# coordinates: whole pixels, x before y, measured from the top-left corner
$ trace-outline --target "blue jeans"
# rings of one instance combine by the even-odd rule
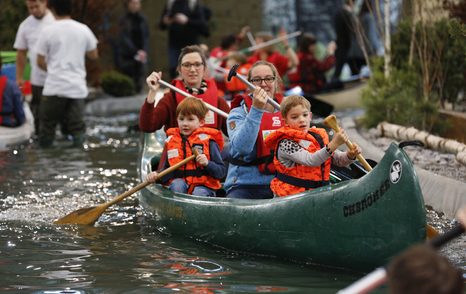
[[[189,188],[185,180],[181,178],[175,178],[171,183],[169,187],[170,190],[174,192],[184,193],[186,194]],[[204,186],[196,186],[193,190],[192,195],[202,196],[215,197],[217,193],[213,190]]]
[[[268,185],[264,186],[260,185],[262,186],[246,186],[234,187],[229,190],[226,195],[227,198],[248,199],[268,199],[273,198],[273,193]]]

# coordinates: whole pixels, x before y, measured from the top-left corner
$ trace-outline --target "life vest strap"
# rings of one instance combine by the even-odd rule
[[[323,181],[325,180],[319,181],[307,180],[293,177],[282,173],[277,172],[276,177],[276,178],[285,183],[296,186],[301,187],[308,189],[312,189],[320,187],[327,185],[329,185],[330,181]]]
[[[173,172],[173,178],[177,178],[192,177],[200,177],[208,174],[206,172],[204,169],[197,169],[195,170],[177,170]]]
[[[273,159],[273,154],[269,155],[271,156],[266,156],[258,158],[255,159],[249,162],[244,161],[239,159],[237,159],[230,157],[225,161],[227,161],[232,164],[234,165],[241,166],[258,166],[258,165],[271,162],[271,159]]]

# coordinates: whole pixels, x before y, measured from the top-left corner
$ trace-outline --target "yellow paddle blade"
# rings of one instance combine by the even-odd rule
[[[438,231],[430,225],[427,224],[426,227],[426,235],[428,240],[429,240],[439,235]]]
[[[108,206],[99,206],[82,208],[72,212],[65,216],[55,221],[54,220],[54,224],[70,224],[89,225],[93,225],[99,218],[103,213]]]

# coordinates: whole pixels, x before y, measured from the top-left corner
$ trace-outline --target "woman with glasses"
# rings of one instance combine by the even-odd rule
[[[281,103],[283,97],[279,92],[281,79],[274,65],[266,61],[257,61],[248,72],[247,79],[257,87],[251,94],[236,95],[231,104],[231,109],[227,121],[230,144],[228,173],[224,186],[229,198],[265,199],[274,197],[270,187],[270,183],[274,176],[273,157],[270,150],[265,146],[264,141],[266,136],[283,125],[281,113],[268,102],[268,97]]]
[[[195,97],[200,98],[207,103],[227,113],[230,109],[227,103],[222,97],[218,97],[218,93],[215,81],[205,78],[207,73],[206,58],[201,48],[197,45],[189,46],[183,48],[179,56],[177,69],[179,77],[171,82],[173,85],[182,90],[189,93]],[[176,106],[186,97],[173,91],[167,92],[154,107],[155,99],[156,94],[160,86],[158,82],[162,77],[162,72],[152,72],[146,79],[149,90],[147,97],[140,111],[139,126],[143,132],[153,132],[165,126],[165,131],[169,128],[178,127],[176,116]],[[226,125],[226,119],[218,114],[209,111],[205,119],[205,126],[223,130],[223,134],[227,134]]]

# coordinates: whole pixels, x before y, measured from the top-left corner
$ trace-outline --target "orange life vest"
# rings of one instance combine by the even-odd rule
[[[329,184],[331,161],[331,157],[320,166],[307,166],[296,164],[291,167],[287,167],[281,164],[275,155],[274,164],[277,172],[275,177],[271,183],[271,189],[275,195],[282,197],[302,192],[306,190],[312,189]],[[274,148],[278,148],[278,143],[284,139],[289,139],[299,143],[304,148],[312,154],[324,147],[329,141],[328,135],[325,129],[312,127],[307,133],[286,126],[274,132],[266,139],[267,146]]]
[[[175,164],[192,155],[192,148],[196,148],[201,153],[205,154],[208,160],[210,160],[210,141],[213,140],[219,145],[221,151],[224,143],[222,134],[219,130],[208,127],[202,127],[195,130],[188,138],[184,139],[181,134],[179,128],[169,128],[166,133],[168,137],[165,146],[167,159],[170,166]],[[220,180],[212,177],[206,174],[203,167],[198,165],[194,159],[174,172],[172,178],[184,178],[189,187],[188,192],[190,194],[195,187],[201,185],[216,190],[221,188]]]
[[[238,159],[228,159],[232,164],[242,166],[252,166],[254,165],[258,166],[260,172],[264,174],[275,174],[275,168],[273,162],[273,148],[270,148],[265,145],[264,140],[267,136],[283,126],[283,120],[280,112],[276,112],[272,113],[268,112],[264,112],[261,120],[259,132],[256,141],[256,159],[250,162],[246,162]],[[234,108],[240,105],[241,100],[244,100],[247,112],[252,106],[252,99],[249,95],[243,94],[245,95],[236,95],[232,102],[231,108]],[[280,104],[284,96],[280,94],[276,94],[275,99]]]
[[[209,79],[210,80],[206,80],[207,85],[207,89],[205,93],[196,95],[193,94],[192,96],[202,99],[205,102],[217,108],[218,108],[218,92],[216,84],[213,80]],[[204,126],[213,128],[217,128],[217,114],[210,110],[209,110],[205,118],[205,122]],[[186,92],[187,92],[186,88],[183,82],[179,79],[175,79],[173,84],[176,87]],[[186,97],[176,92],[175,95],[177,105]]]

